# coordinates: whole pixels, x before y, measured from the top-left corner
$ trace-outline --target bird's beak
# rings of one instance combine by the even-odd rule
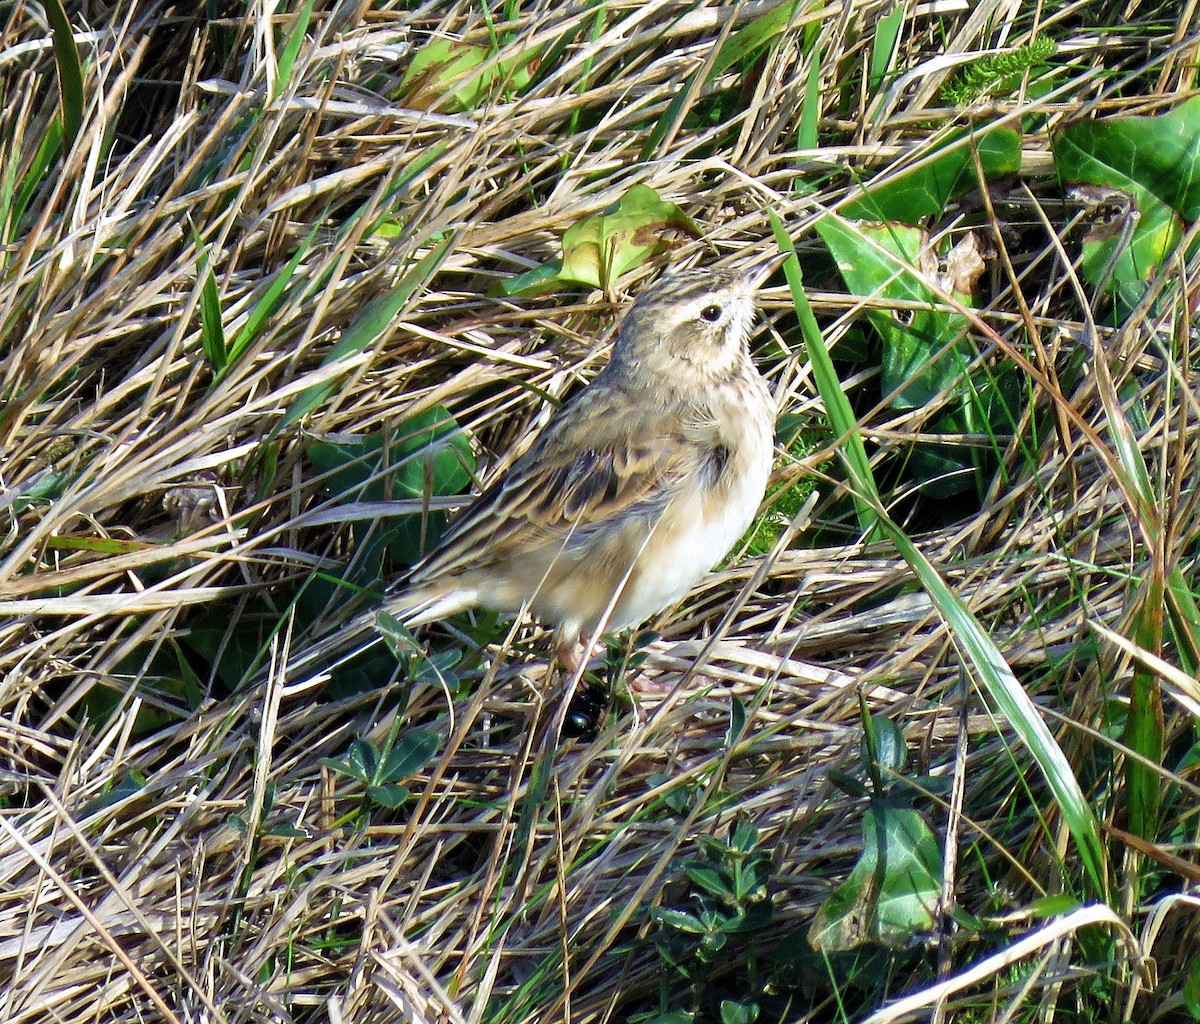
[[[757,291],[763,286],[771,275],[782,263],[788,254],[777,252],[757,260],[746,269],[745,274],[746,283],[752,291]]]

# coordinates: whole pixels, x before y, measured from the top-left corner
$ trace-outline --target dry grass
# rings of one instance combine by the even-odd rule
[[[549,741],[562,693],[527,625],[464,668],[459,692],[392,679],[358,696],[330,697],[293,598],[302,580],[343,573],[354,548],[349,522],[379,514],[364,498],[332,494],[307,458],[312,441],[395,429],[419,412],[444,404],[473,440],[483,472],[504,465],[532,426],[602,363],[616,298],[579,292],[510,300],[487,297],[492,285],[557,255],[561,232],[643,182],[684,207],[706,231],[618,282],[630,294],[670,263],[722,262],[772,245],[764,210],[778,212],[805,257],[821,256],[810,225],[862,181],[907,167],[950,112],[935,106],[947,65],[935,59],[1028,40],[1036,6],[989,3],[935,15],[910,6],[897,84],[874,95],[861,81],[883,0],[802,9],[754,70],[697,77],[732,32],[777,4],[533,4],[485,17],[481,5],[319,3],[287,81],[276,77],[293,14],[233,16],[213,23],[156,3],[72,8],[86,103],[77,138],[35,189],[1,256],[0,631],[0,1018],[14,1020],[620,1021],[655,998],[664,968],[647,942],[647,908],[700,834],[721,835],[737,816],[755,823],[774,859],[775,936],[794,947],[860,847],[863,805],[830,784],[829,768],[854,769],[861,732],[859,697],[903,727],[921,765],[962,785],[961,801],[924,805],[935,831],[960,853],[946,890],[972,914],[1018,908],[1077,883],[1069,840],[1035,770],[969,684],[954,638],[887,544],[860,545],[829,436],[797,466],[780,457],[779,479],[819,473],[816,525],[788,549],[730,563],[664,619],[650,666],[680,684],[667,700],[606,721],[594,740]],[[1114,377],[1145,400],[1137,442],[1160,486],[1164,538],[1152,551],[1112,473],[1112,435],[1095,376],[1081,375],[1064,398],[1095,433],[1054,423],[1031,458],[1014,443],[984,501],[953,516],[895,488],[884,497],[987,629],[1054,728],[1102,818],[1123,824],[1119,743],[1107,729],[1106,702],[1126,700],[1132,663],[1095,625],[1131,635],[1143,588],[1164,565],[1192,567],[1199,421],[1187,358],[1188,315],[1178,298],[1102,338]],[[1067,70],[1050,96],[997,101],[1028,116],[1020,192],[1002,214],[1013,274],[993,277],[988,320],[1013,345],[1036,327],[1048,366],[1061,371],[1090,352],[1072,284],[1050,237],[1078,251],[1049,166],[1047,132],[1076,115],[1153,109],[1190,88],[1196,25],[1133,5],[1129,37],[1096,30],[1113,5],[1076,4],[1046,15]],[[20,184],[60,107],[41,8],[20,2],[0,8],[0,178]],[[575,39],[529,89],[462,112],[400,86],[409,48],[438,37],[544,48]],[[319,763],[362,735],[381,741],[397,717],[438,730],[442,744],[402,811],[359,814],[361,793]],[[791,1020],[849,1020],[1004,945],[1004,930],[899,957],[839,1009],[820,959],[804,964]],[[983,1007],[954,1019],[993,1020],[1009,1000],[1045,1014],[1097,971],[1116,1008],[1130,989],[1127,964],[1090,961],[1067,937],[1028,976],[999,973],[957,996]],[[786,289],[772,287],[760,349],[783,411],[821,420]],[[937,411],[888,408],[868,367],[846,383],[883,480]],[[201,350],[206,265],[213,269],[226,339],[237,334],[301,248],[287,293],[238,360],[218,379]],[[1138,853],[1113,841],[1111,906],[1136,933],[1149,898]],[[191,660],[193,687],[164,688],[164,667],[201,624],[215,650],[263,642],[262,659]],[[1175,994],[1196,919],[1186,906],[1159,922],[1158,969]],[[858,310],[829,275],[811,296],[831,345],[853,336]],[[386,327],[341,361],[327,359],[375,302],[406,292]],[[821,151],[794,149],[813,54],[819,54]],[[1182,797],[1170,854],[1195,863],[1195,778],[1173,777]],[[1167,691],[1165,742],[1187,744],[1197,707]],[[1195,262],[1163,271],[1154,287],[1180,297],[1196,288]],[[320,617],[324,637],[348,627],[355,610],[342,594]],[[731,94],[738,112],[715,125],[684,114]],[[540,757],[554,765],[540,803],[527,802]],[[742,734],[727,742],[732,695],[748,709]],[[690,793],[684,814],[665,812],[666,791]],[[433,630],[434,647],[463,642]]]

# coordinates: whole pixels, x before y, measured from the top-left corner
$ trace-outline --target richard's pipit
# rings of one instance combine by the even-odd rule
[[[413,571],[390,607],[412,626],[477,606],[513,613],[527,606],[538,619],[557,626],[557,655],[569,668],[578,665],[578,644],[601,630],[617,630],[642,622],[678,600],[725,555],[750,524],[761,502],[772,462],[775,405],[769,389],[750,358],[747,345],[756,292],[774,263],[773,259],[743,272],[693,270],[665,276],[641,295],[623,319],[608,366],[556,414],[527,452],[453,521],[435,549]]]

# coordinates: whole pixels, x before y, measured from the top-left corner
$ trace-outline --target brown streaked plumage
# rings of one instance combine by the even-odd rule
[[[642,622],[677,601],[727,553],[749,525],[761,501],[772,462],[775,405],[767,386],[748,356],[747,341],[754,313],[754,295],[770,263],[742,272],[689,271],[666,276],[642,294],[624,317],[609,365],[557,413],[525,454],[453,521],[433,552],[415,567],[392,608],[412,626],[478,606],[513,612],[527,606],[537,618],[557,626],[559,655],[570,665],[575,644],[602,629],[616,630]]]

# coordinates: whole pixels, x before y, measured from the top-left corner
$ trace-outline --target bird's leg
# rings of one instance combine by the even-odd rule
[[[599,640],[589,649],[576,633],[560,633],[555,640],[554,657],[562,668],[567,680],[573,678],[581,664],[603,656],[606,646]],[[638,695],[653,699],[663,698],[675,688],[675,680],[652,678],[639,668],[625,673],[624,679],[625,685],[634,697],[634,704],[636,709]]]
[[[582,648],[575,637],[559,637],[554,649],[554,657],[562,667],[568,676],[573,676],[578,670],[581,662]]]
[[[577,635],[559,637],[554,648],[554,657],[569,676],[576,672],[581,664],[601,655],[604,649],[602,643],[598,642],[590,650],[582,643]]]

